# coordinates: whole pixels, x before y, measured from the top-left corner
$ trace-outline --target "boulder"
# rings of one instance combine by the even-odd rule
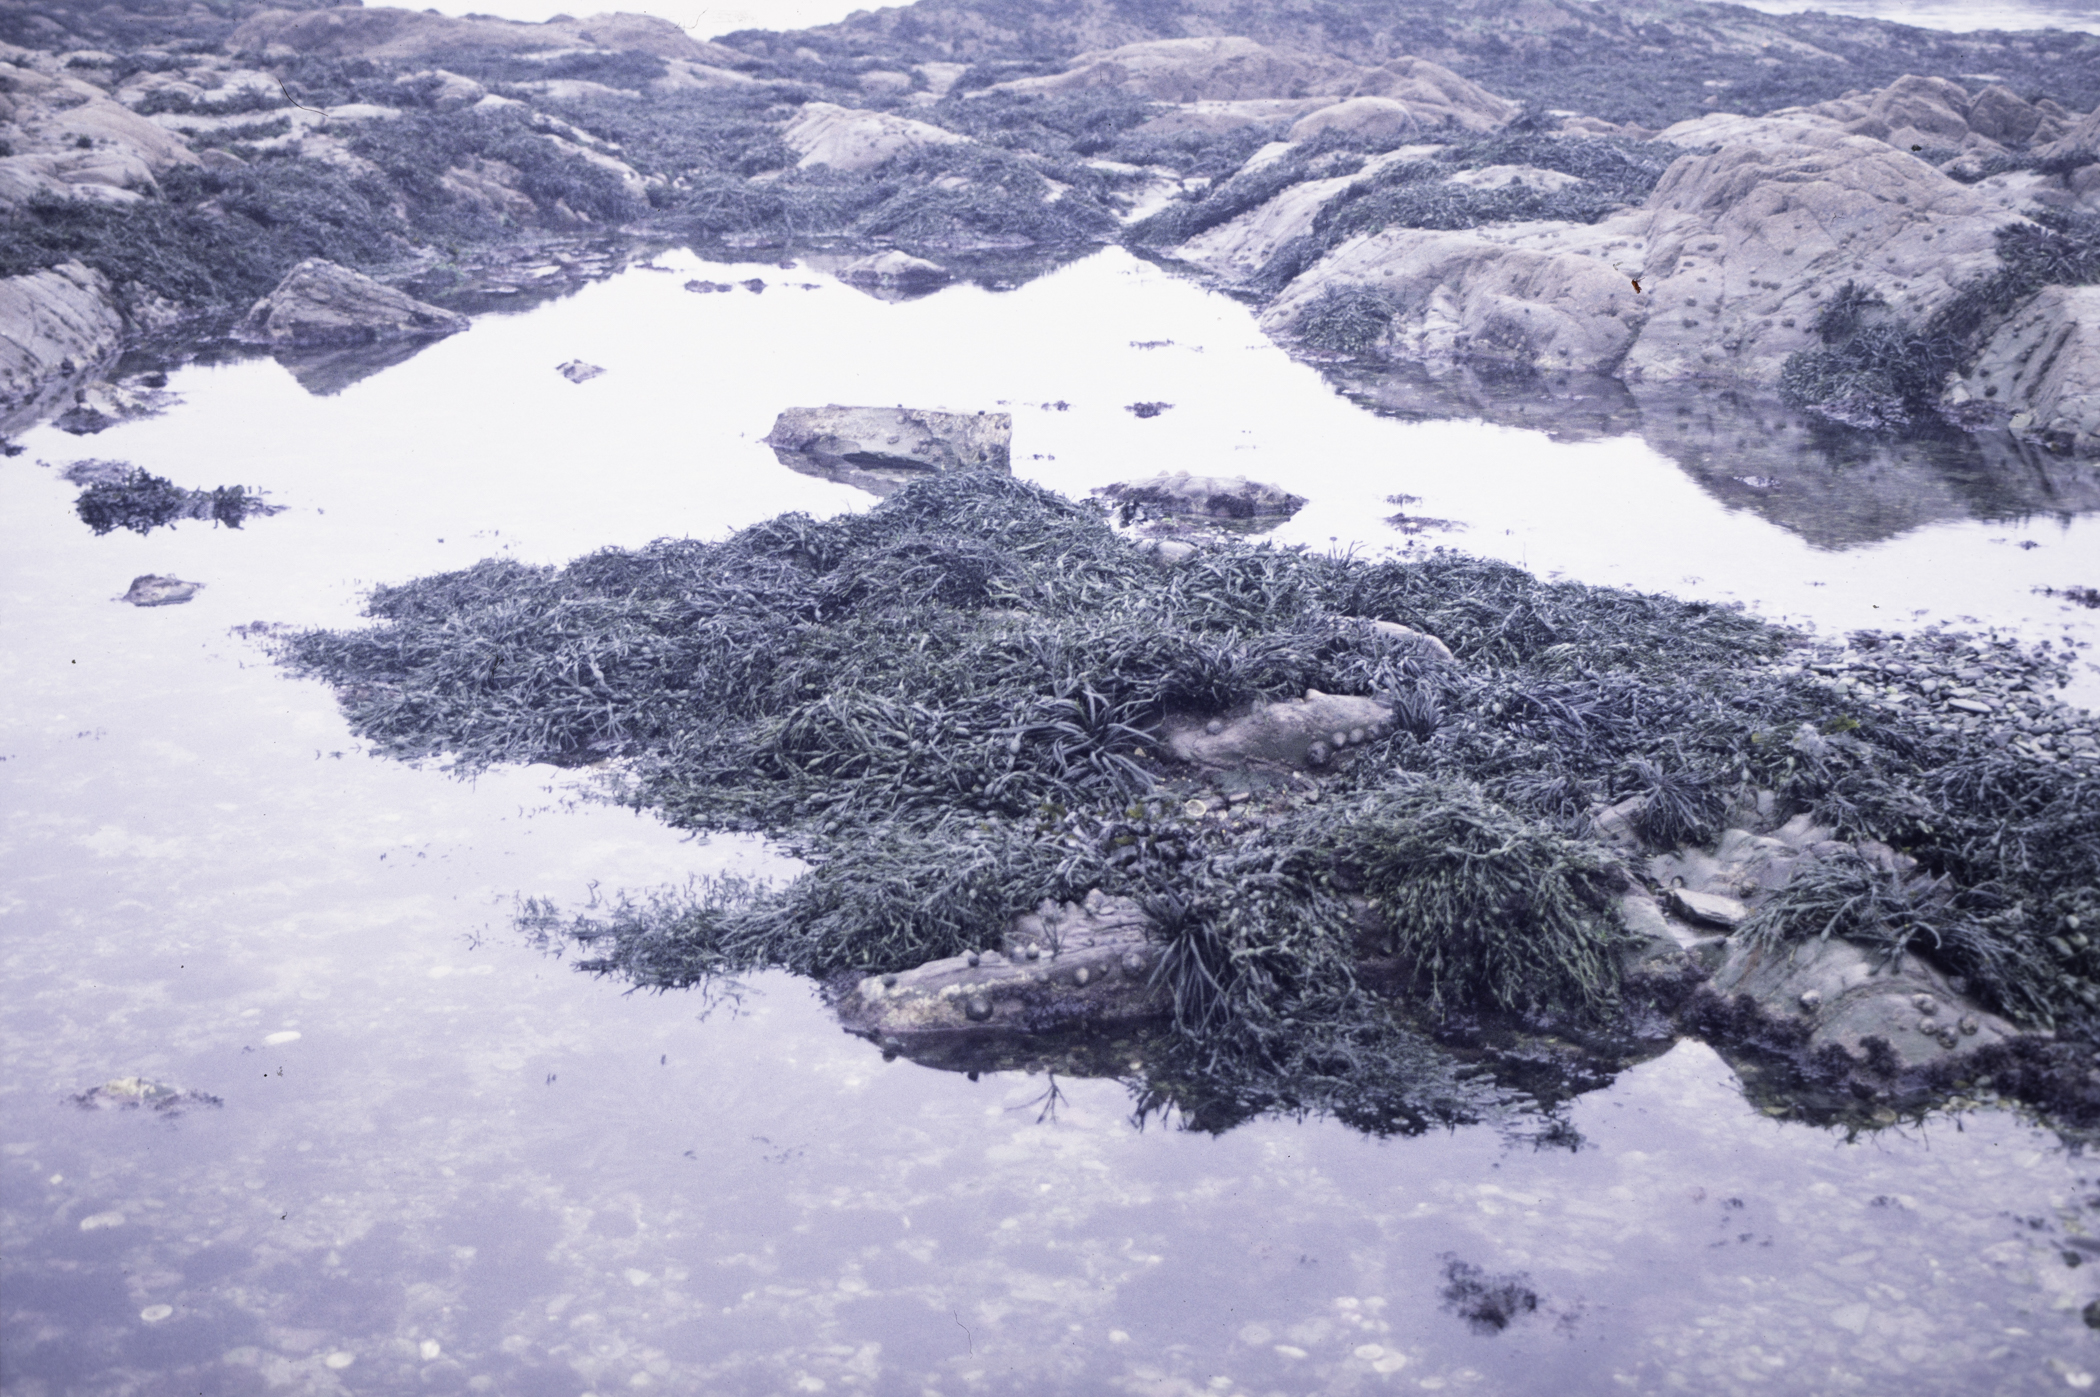
[[[9,424],[35,414],[47,401],[53,380],[86,372],[113,358],[121,348],[125,325],[113,302],[111,285],[101,273],[75,261],[25,275],[0,279],[0,422]]]
[[[1286,775],[1325,768],[1343,753],[1388,731],[1393,721],[1389,706],[1373,698],[1331,695],[1309,688],[1303,698],[1274,703],[1257,703],[1233,716],[1170,716],[1163,727],[1168,751],[1177,761],[1212,770]]]
[[[846,1028],[907,1052],[923,1039],[1115,1027],[1160,1018],[1172,1007],[1165,985],[1154,982],[1161,949],[1155,940],[1156,924],[1135,902],[1094,892],[1079,904],[1047,902],[1014,920],[993,945],[902,972],[863,977],[844,995],[837,1009]]]
[[[1987,405],[2018,429],[2039,436],[2055,448],[2082,456],[2100,456],[2100,286],[2046,287],[2009,316],[1989,338],[1969,373],[1951,383],[1945,400],[1968,411]]]
[[[1366,71],[1345,59],[1272,47],[1241,36],[1151,40],[1077,55],[1063,73],[1019,79],[993,85],[986,91],[1025,94],[1061,93],[1097,88],[1113,88],[1162,101],[1187,102],[1347,95]]]
[[[1302,117],[1289,129],[1288,139],[1293,142],[1306,141],[1329,130],[1367,140],[1396,139],[1412,135],[1423,129],[1424,123],[1407,104],[1387,97],[1366,96],[1351,98],[1320,108]]]
[[[2100,162],[2100,107],[2096,107],[2094,111],[2078,119],[2064,134],[2036,148],[2032,154],[2042,164],[2067,168]]]
[[[984,468],[1010,472],[1011,414],[1002,413],[963,414],[903,408],[833,406],[783,410],[765,441],[787,468],[886,495],[929,473]]]
[[[1121,522],[1126,525],[1151,521],[1191,521],[1212,524],[1271,526],[1293,516],[1307,501],[1268,483],[1251,482],[1243,476],[1227,477],[1197,476],[1184,471],[1138,481],[1112,484],[1095,490],[1115,505]]]
[[[469,328],[468,317],[415,300],[404,293],[325,259],[309,258],[293,268],[270,295],[258,301],[235,328],[232,337],[240,342],[296,349],[372,343],[387,340],[448,335]]]
[[[154,607],[186,603],[200,591],[204,584],[186,581],[170,576],[147,574],[133,579],[127,592],[118,600],[142,607]]]
[[[1415,57],[1398,57],[1362,75],[1350,90],[1350,96],[1387,98],[1401,102],[1425,125],[1451,125],[1473,133],[1491,130],[1503,125],[1521,112],[1520,104],[1496,95],[1451,70],[1433,62]]]
[[[810,102],[781,130],[781,139],[800,156],[797,168],[824,166],[853,173],[872,169],[901,154],[938,146],[968,143],[968,138],[930,124],[879,112],[851,109],[824,102]]]
[[[946,284],[950,278],[949,272],[939,264],[895,249],[891,249],[847,262],[835,274],[843,281],[882,293],[920,294]]]

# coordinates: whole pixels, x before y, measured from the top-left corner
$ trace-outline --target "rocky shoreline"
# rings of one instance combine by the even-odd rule
[[[1088,248],[1119,240],[1258,300],[1267,333],[1300,354],[1427,376],[1416,406],[1469,397],[1460,380],[1479,369],[1530,379],[1528,421],[1552,429],[1587,412],[1555,410],[1552,376],[1591,376],[1638,391],[1725,387],[1839,433],[1979,432],[2081,463],[2100,454],[2100,130],[2068,37],[2000,36],[1991,52],[2026,88],[1928,71],[1842,92],[1831,51],[1872,72],[1826,16],[1811,51],[1780,17],[1737,16],[1716,30],[1696,5],[1640,38],[1658,63],[1673,43],[1728,72],[1746,55],[1822,100],[1761,106],[1747,83],[1720,81],[1679,120],[1625,120],[1628,94],[1603,84],[1574,109],[1519,101],[1446,65],[1511,76],[1447,29],[1419,53],[1315,45],[1212,31],[1192,0],[1189,37],[1114,36],[1076,10],[1064,58],[1005,56],[946,32],[930,10],[923,54],[906,55],[886,23],[701,43],[667,22],[622,14],[538,26],[361,8],[243,6],[207,40],[175,20],[159,47],[10,47],[0,54],[0,215],[30,239],[0,270],[0,310],[14,330],[0,353],[0,432],[96,386],[126,347],[213,343],[302,262],[328,260],[457,314],[557,292],[671,243],[827,257],[874,295],[919,295],[960,274],[1010,281]],[[1607,5],[1560,22],[1562,42],[1606,42],[1617,13]],[[2074,495],[2094,490],[2084,465],[2068,472]]]

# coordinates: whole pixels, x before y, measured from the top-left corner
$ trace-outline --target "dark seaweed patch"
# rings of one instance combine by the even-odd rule
[[[190,490],[141,469],[116,463],[86,463],[103,468],[85,476],[77,466],[67,477],[87,485],[75,502],[76,513],[99,537],[122,527],[142,535],[184,519],[208,520],[238,529],[247,518],[282,512],[282,507],[268,504],[261,493],[239,486],[224,486],[209,490]]]
[[[1596,805],[1647,795],[1656,837],[1702,838],[1759,789],[1842,830],[1899,844],[1940,891],[1832,931],[1937,960],[2023,1023],[2088,1021],[2100,953],[2078,929],[2100,917],[2100,779],[2084,761],[2042,761],[1950,720],[1863,705],[1810,668],[1780,662],[1795,636],[1729,608],[1537,579],[1512,566],[1446,552],[1378,562],[1224,539],[1168,569],[1113,531],[1102,511],[997,474],[955,473],[916,482],[867,513],[820,521],[789,514],[713,543],[679,540],[593,554],[558,570],[493,561],[374,593],[365,630],[302,633],[283,644],[288,662],[337,685],[355,730],[397,757],[447,757],[466,773],[496,762],[619,759],[629,799],[683,826],[764,830],[813,866],[784,888],[711,884],[575,919],[535,906],[529,919],[581,947],[587,968],[657,987],[704,984],[767,965],[827,978],[906,968],[983,944],[1019,912],[1099,890],[1154,906],[1172,945],[1177,1032],[1148,1062],[1146,1090],[1208,1124],[1267,1110],[1325,1110],[1382,1130],[1475,1114],[1498,1097],[1400,1021],[1404,1003],[1600,1026],[1627,1012],[1608,901],[1628,875],[1587,826]],[[1308,690],[1387,697],[1405,719],[1324,768],[1319,799],[1263,794],[1258,817],[1190,806],[1203,778],[1162,759],[1164,715],[1219,713]],[[1876,638],[1875,665],[1966,654],[1952,637]],[[1360,623],[1394,620],[1447,642],[1455,667]],[[1359,982],[1366,954],[1386,958],[1401,1005]],[[1987,662],[2043,677],[2043,662],[2001,645]],[[1779,934],[1807,934],[1807,884]],[[1364,903],[1383,928],[1365,944]]]

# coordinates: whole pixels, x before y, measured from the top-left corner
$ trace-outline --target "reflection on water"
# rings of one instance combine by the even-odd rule
[[[770,975],[709,1015],[692,996],[627,996],[518,943],[506,927],[518,894],[565,902],[725,869],[782,877],[793,869],[748,839],[689,842],[535,767],[460,782],[365,755],[318,686],[286,679],[237,624],[344,625],[364,588],[500,554],[538,563],[677,531],[711,536],[790,507],[828,515],[869,498],[780,468],[760,440],[781,406],[839,401],[1014,411],[1016,469],[1067,491],[1174,468],[1274,479],[1313,501],[1278,536],[1381,546],[1392,492],[1470,524],[1466,545],[1582,576],[1688,589],[1760,587],[1834,626],[1913,577],[1936,605],[2036,628],[2057,616],[2027,591],[2059,551],[2093,560],[2091,519],[1937,523],[1876,547],[1819,554],[1751,509],[1730,509],[1635,440],[1568,442],[1483,423],[1404,424],[1357,410],[1257,336],[1243,308],[1113,253],[1002,294],[969,285],[901,305],[863,297],[806,268],[734,267],[769,290],[698,296],[644,270],[435,344],[406,364],[315,398],[266,358],[178,371],[173,410],[81,441],[45,428],[0,467],[5,1006],[0,1011],[0,1386],[13,1393],[1147,1392],[2057,1390],[2090,1382],[2094,1179],[2044,1132],[1991,1107],[1854,1142],[1761,1116],[1711,1051],[1686,1043],[1573,1104],[1552,1144],[1481,1128],[1382,1142],[1325,1122],[1260,1121],[1217,1137],[1135,1121],[1118,1080],[929,1071],[843,1034],[806,985]],[[97,538],[75,520],[61,467],[92,452],[181,480],[243,479],[290,510],[237,532],[200,526]],[[131,1076],[219,1099],[177,1112],[80,1106],[79,1093]],[[1536,1296],[1496,1331],[1450,1295],[1467,1271]],[[205,583],[190,604],[142,611],[109,600],[148,571]],[[553,367],[581,356],[608,373],[571,385]],[[1149,421],[1122,410],[1133,399],[1177,404]]]
[[[1987,29],[2014,31],[2052,28],[2100,33],[2100,7],[2091,0],[1737,0],[1748,8],[1776,14],[1810,11],[1963,32]]]
[[[1820,549],[1841,550],[1877,543],[1941,522],[2063,520],[2100,510],[2100,465],[2056,456],[2008,432],[1944,433],[1896,441],[1815,422],[1773,400],[1710,386],[1632,386],[1600,375],[1496,373],[1464,368],[1433,375],[1414,365],[1369,367],[1350,364],[1325,369],[1340,391],[1362,406],[1409,421],[1465,416],[1542,431],[1557,441],[1585,441],[1632,435],[1678,466],[1726,509],[1751,511]]]

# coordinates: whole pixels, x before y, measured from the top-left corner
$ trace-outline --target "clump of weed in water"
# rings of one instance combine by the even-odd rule
[[[2039,762],[1858,704],[1810,676],[1775,668],[1789,633],[1727,608],[1557,582],[1454,552],[1380,562],[1225,540],[1168,569],[1116,534],[1102,511],[995,473],[955,473],[917,482],[865,513],[823,520],[788,514],[715,542],[676,540],[588,555],[558,570],[495,561],[374,593],[370,627],[289,638],[286,660],[336,685],[357,732],[400,757],[446,757],[465,773],[496,762],[619,759],[631,801],[685,827],[760,829],[809,862],[810,872],[778,889],[725,888],[593,913],[569,926],[590,968],[652,986],[701,985],[769,965],[825,978],[907,968],[989,942],[1021,911],[1098,891],[1152,905],[1172,944],[1177,1028],[1147,1063],[1148,1091],[1211,1129],[1262,1111],[1328,1111],[1372,1130],[1414,1129],[1491,1110],[1498,1096],[1405,1026],[1403,1006],[1359,984],[1361,902],[1373,903],[1413,999],[1452,1008],[1608,1020],[1619,992],[1611,902],[1625,875],[1586,820],[1596,806],[1646,794],[1657,838],[1700,838],[1753,786],[1842,830],[1902,845],[1947,889],[1949,912],[1902,945],[1955,968],[2025,1022],[2086,1016],[2100,958],[2075,928],[2100,911],[2100,780],[2080,764]],[[1165,715],[1218,714],[1314,689],[1393,700],[1401,720],[1323,770],[1320,802],[1255,820],[1188,811],[1186,776],[1160,750]],[[1457,658],[1449,665],[1363,619],[1391,621],[1441,638]],[[1864,919],[1832,934],[1887,939]],[[2040,962],[2006,948],[2047,946]]]
[[[141,534],[186,519],[208,520],[237,530],[248,517],[282,513],[282,507],[267,504],[261,494],[239,486],[223,486],[209,491],[187,489],[139,468],[106,469],[107,463],[92,463],[106,468],[89,475],[69,472],[69,477],[89,482],[74,504],[78,516],[98,537],[122,528]]]

